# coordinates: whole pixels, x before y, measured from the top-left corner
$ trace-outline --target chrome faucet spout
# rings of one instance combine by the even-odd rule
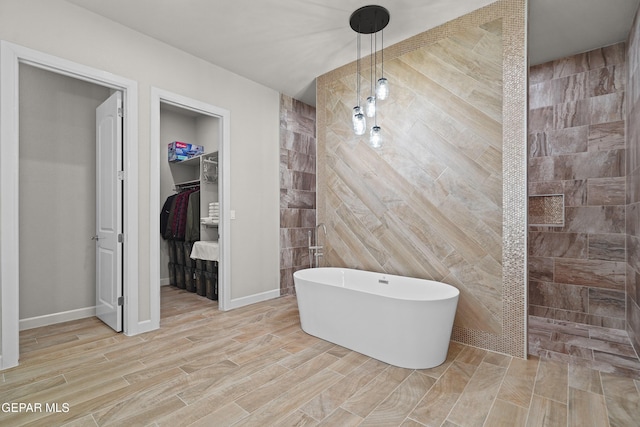
[[[316,239],[316,245],[319,245],[318,240],[318,232],[320,228],[322,228],[325,238],[327,234],[326,225],[323,223],[319,223],[316,227],[316,231],[315,235]]]

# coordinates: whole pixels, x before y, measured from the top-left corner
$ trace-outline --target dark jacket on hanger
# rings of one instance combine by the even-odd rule
[[[178,194],[175,194],[168,197],[165,202],[162,208],[160,215],[160,232],[162,237],[166,240],[171,237],[171,230],[169,226],[171,223],[171,215],[173,212],[175,205],[175,201]]]

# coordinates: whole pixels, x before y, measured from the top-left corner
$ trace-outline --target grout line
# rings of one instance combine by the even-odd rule
[[[607,404],[607,397],[601,373],[600,371],[596,371],[598,375],[599,380],[601,389],[602,389],[602,397],[604,401],[605,412],[610,426],[610,423],[609,408]]]
[[[392,390],[383,398],[380,401],[363,419],[363,421],[367,419],[371,414],[375,412],[378,407],[383,403],[411,376],[415,371],[416,370],[412,370],[412,372]],[[389,366],[393,367],[393,364]]]
[[[475,368],[472,375],[469,378],[462,391],[458,395],[456,400],[447,414],[447,415],[444,419],[443,423],[448,421],[452,424],[455,424],[448,420],[450,415],[453,411],[460,399],[464,394],[464,393],[472,379],[476,374],[479,368],[479,363]],[[452,362],[452,364],[456,361],[462,352],[460,352]],[[483,359],[483,361],[485,356],[486,358],[486,353]],[[465,362],[460,362],[463,363]]]
[[[422,402],[428,393],[433,389],[436,384],[440,379],[450,368],[454,361],[450,361],[452,362],[447,367],[435,381],[427,391],[419,398],[417,402],[408,412],[404,420],[410,419],[410,416]],[[429,377],[428,375],[418,372],[418,370],[413,370],[412,374],[416,373],[433,379],[433,377]],[[422,423],[418,423],[422,425]]]
[[[535,390],[537,382],[538,375],[540,370],[541,362],[540,358],[538,356],[538,360],[536,372],[534,376],[533,386],[531,390],[531,394],[528,407],[527,414],[525,421],[525,426],[528,425],[529,420],[531,413],[532,406],[534,395],[535,397]]]

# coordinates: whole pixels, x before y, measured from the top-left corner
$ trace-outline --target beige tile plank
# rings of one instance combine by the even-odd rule
[[[106,379],[99,385],[78,390],[74,388],[58,388],[35,393],[24,399],[28,403],[58,403],[61,408],[63,404],[68,404],[69,411],[61,414],[55,413],[38,412],[24,413],[14,413],[8,412],[0,413],[0,424],[16,426],[28,425],[49,427],[54,425],[84,417],[84,416],[92,412],[83,404],[93,399],[99,399],[105,395],[122,390],[128,387],[128,383],[123,378]]]
[[[567,402],[568,376],[568,369],[567,364],[542,358],[540,361],[534,389],[534,394],[554,400],[566,404]]]
[[[482,426],[490,411],[494,400],[499,392],[500,385],[506,372],[506,369],[482,362],[469,381],[462,394],[446,419],[463,427]]]
[[[526,360],[517,358],[513,358],[509,366],[503,382],[501,386],[497,397],[502,400],[528,409],[535,384],[535,380],[538,367],[538,359],[530,359]]]
[[[250,413],[267,404],[276,396],[283,391],[290,390],[300,383],[317,374],[337,361],[337,357],[326,354],[321,354],[306,363],[277,378],[273,381],[257,389],[237,400],[238,405]],[[340,374],[335,375],[342,377]]]
[[[66,379],[64,375],[57,375],[50,378],[47,378],[37,382],[28,383],[5,391],[0,394],[0,403],[7,402],[19,402],[24,397],[28,397],[33,394],[47,390],[51,388],[59,387],[67,383]]]
[[[214,412],[232,403],[237,399],[288,372],[289,370],[277,364],[272,364],[250,376],[233,377],[218,384],[217,388],[210,391],[209,395],[196,400],[187,406],[164,417],[155,421],[159,426],[168,427],[186,426],[196,422]],[[242,410],[246,415],[246,411]]]
[[[61,427],[99,427],[92,415],[87,415],[87,416],[77,419],[68,423],[66,423]]]
[[[250,363],[240,366],[228,360],[223,360],[212,366],[198,371],[189,375],[198,378],[198,382],[194,381],[192,386],[178,393],[178,397],[187,403],[191,404],[202,398],[210,395],[216,392],[221,387],[235,380],[239,380],[252,375],[275,363],[279,362],[286,356],[286,352],[273,352],[268,356],[260,359],[256,359]]]
[[[364,426],[387,425],[400,425],[422,399],[436,381],[432,378],[414,371],[411,375],[405,379],[402,383],[365,418],[361,425]]]
[[[285,426],[308,427],[312,427],[320,424],[314,419],[300,410],[294,412],[287,417],[279,421],[278,420],[278,424]],[[339,424],[342,426],[345,424]]]
[[[609,425],[607,413],[607,409],[604,396],[592,393],[571,387],[569,387],[568,418],[568,427],[601,427]]]
[[[388,367],[341,405],[342,409],[364,418],[368,415],[401,383],[411,374],[411,370],[391,366]]]
[[[346,427],[353,427],[358,426],[362,422],[362,418],[356,415],[344,410],[341,408],[337,408],[333,413],[322,421],[318,426],[329,427],[335,426]]]
[[[520,427],[525,427],[527,419],[528,408],[526,409],[521,406],[508,402],[504,401],[500,399],[496,399],[489,413],[484,425],[489,426]]]
[[[570,364],[568,368],[568,385],[570,387],[597,394],[603,394],[602,383],[600,373],[587,367],[576,364]]]
[[[286,417],[300,406],[342,378],[342,376],[330,370],[325,369],[308,378],[289,389],[281,392],[278,396],[272,399],[266,404],[254,411],[247,417],[241,421],[242,425],[248,427],[262,427],[266,425],[277,425],[280,420]]]
[[[93,417],[100,426],[142,426],[147,425],[154,420],[168,414],[176,411],[186,406],[185,403],[174,395],[169,395],[165,397],[161,394],[156,396],[143,395],[142,397],[120,402],[112,407],[104,410],[93,413]]]
[[[608,418],[610,426],[615,427],[632,426],[640,421],[640,400],[636,398],[616,397],[610,397],[606,396],[605,400]]]
[[[174,426],[184,425],[188,425],[192,427],[206,427],[217,426],[221,427],[230,426],[248,415],[248,413],[234,403],[230,403],[212,412],[207,411],[207,415],[192,423],[185,424],[179,423]],[[197,408],[190,408],[191,410],[195,410]]]
[[[25,367],[17,370],[15,369],[5,373],[4,376],[5,381],[0,386],[0,393],[16,387],[56,376],[75,369],[95,366],[107,360],[102,355],[98,354],[91,356],[85,357],[81,354],[53,361],[47,365],[38,365],[35,367]]]
[[[568,409],[566,404],[534,394],[532,400],[527,419],[526,427],[543,427],[566,426]]]
[[[55,419],[56,423],[51,424],[50,421],[34,424],[45,426],[55,425],[59,421],[75,420],[78,416],[101,410],[131,399],[136,396],[144,394],[157,387],[186,376],[183,372],[176,368],[154,377],[136,384],[130,384],[121,378],[109,382],[78,390],[49,399],[49,401],[66,402],[70,403],[70,411],[65,414],[56,414]]]
[[[476,370],[476,366],[460,363],[456,361],[445,371],[430,390],[412,412],[409,417],[427,426],[438,426],[443,423],[462,394],[469,381]]]
[[[312,399],[301,408],[305,412],[317,420],[322,421],[330,414],[331,414],[342,404],[386,369],[387,365],[382,362],[372,359],[367,358],[368,360],[357,368],[349,373],[342,379],[335,384]],[[335,366],[340,364],[342,360],[331,365],[329,369],[336,371]]]

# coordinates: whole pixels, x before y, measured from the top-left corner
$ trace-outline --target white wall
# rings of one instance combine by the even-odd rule
[[[150,87],[154,86],[229,110],[231,114],[231,209],[236,211],[237,219],[231,222],[231,277],[232,299],[279,289],[278,263],[279,191],[278,170],[279,94],[275,91],[225,70],[61,0],[1,0],[0,5],[0,38],[30,48],[135,80],[139,83],[139,223],[146,224],[153,213],[149,212]],[[149,291],[149,229],[141,226],[139,230],[139,296],[147,295]],[[150,318],[150,302],[141,298],[139,302],[139,322]]]
[[[20,196],[20,263],[19,316],[22,320],[80,310],[88,317],[95,312],[95,242],[89,238],[96,232],[96,175],[95,110],[110,94],[110,89],[29,66],[20,65]]]

